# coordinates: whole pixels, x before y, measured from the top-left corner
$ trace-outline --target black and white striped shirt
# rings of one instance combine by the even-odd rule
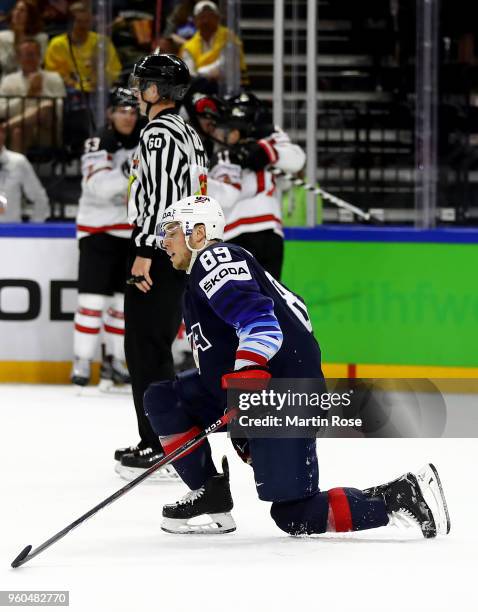
[[[155,232],[166,208],[182,198],[196,194],[206,195],[207,191],[207,156],[197,132],[183,120],[171,107],[160,112],[142,131],[139,144],[132,161],[128,203],[128,220],[139,228],[139,232],[135,238],[138,256],[151,257],[156,243]]]

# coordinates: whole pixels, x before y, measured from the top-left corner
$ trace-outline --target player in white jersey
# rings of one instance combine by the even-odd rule
[[[281,188],[271,170],[275,168],[293,174],[301,170],[305,163],[305,153],[298,145],[294,144],[282,129],[273,125],[268,109],[252,94],[244,93],[225,101],[224,110],[219,113],[216,127],[213,133],[213,138],[223,144],[213,158],[209,175],[208,194],[221,202],[226,218],[224,238],[245,248],[253,254],[265,269],[276,278],[280,278],[283,259],[283,238],[281,204]]]
[[[102,384],[130,382],[124,362],[124,294],[128,246],[132,228],[127,219],[127,192],[130,162],[139,140],[141,126],[135,100],[127,100],[114,91],[110,100],[109,124],[95,136],[86,140],[84,154],[82,158],[82,189],[77,219],[77,234],[80,252],[79,267],[79,288],[78,305],[75,317],[74,346],[74,362],[71,377],[72,383],[82,386],[88,384],[91,374],[91,364],[97,350],[100,333],[103,328],[106,350],[101,369]]]

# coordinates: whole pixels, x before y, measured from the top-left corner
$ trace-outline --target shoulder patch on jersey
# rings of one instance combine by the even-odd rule
[[[229,281],[244,281],[251,280],[252,278],[249,268],[245,260],[242,261],[222,263],[216,267],[203,278],[199,283],[200,287],[209,299],[222,287]]]

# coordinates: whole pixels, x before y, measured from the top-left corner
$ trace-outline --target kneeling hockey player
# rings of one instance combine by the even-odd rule
[[[167,210],[160,226],[160,243],[167,252],[174,268],[187,271],[188,280],[183,300],[183,315],[198,369],[180,374],[176,380],[154,383],[145,393],[145,411],[167,454],[193,431],[198,431],[218,419],[225,411],[224,388],[235,388],[238,380],[254,385],[272,378],[314,378],[322,381],[320,349],[312,333],[312,328],[304,302],[277,281],[259,265],[251,254],[237,245],[223,243],[224,215],[218,202],[206,196],[192,196],[179,201]],[[242,458],[252,465],[259,499],[272,502],[271,515],[280,529],[293,535],[362,530],[394,524],[417,524],[426,538],[449,532],[450,524],[446,504],[438,475],[431,463],[416,474],[408,473],[391,482],[364,490],[341,487],[322,492],[318,485],[318,466],[315,438],[253,438],[232,441]],[[230,512],[233,506],[229,485],[227,461],[223,459],[223,473],[218,473],[211,457],[211,450],[207,440],[192,452],[175,461],[174,466],[190,490],[181,500],[163,508],[163,530],[174,533],[224,533],[236,529]]]

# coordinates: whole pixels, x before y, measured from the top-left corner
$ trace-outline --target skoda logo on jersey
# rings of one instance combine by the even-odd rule
[[[200,323],[196,323],[191,326],[191,331],[188,335],[188,339],[193,349],[205,351],[212,347],[211,343],[209,341],[203,334]]]
[[[209,298],[213,295],[226,283],[230,280],[241,281],[251,280],[251,275],[246,261],[226,263],[221,264],[214,269],[201,280],[199,284],[203,291]]]

